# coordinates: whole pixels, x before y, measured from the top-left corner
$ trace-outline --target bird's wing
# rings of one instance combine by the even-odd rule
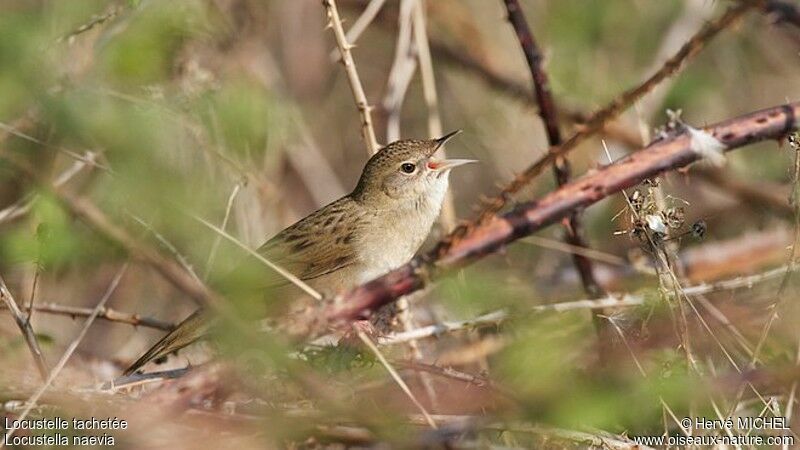
[[[352,265],[358,260],[354,245],[356,237],[362,226],[360,215],[347,206],[352,200],[345,197],[315,212],[282,231],[257,250],[265,258],[287,270],[302,280],[308,281]],[[269,285],[285,284],[286,280],[275,274],[275,278],[271,277]]]
[[[282,231],[257,250],[264,257],[305,281],[319,277],[354,264],[357,260],[354,244],[355,236],[363,233],[366,223],[364,219],[363,210],[352,204],[352,200],[346,197],[330,204]],[[212,326],[211,314],[205,310],[198,310],[164,337],[126,370],[124,374],[128,375],[134,372],[150,361],[165,356],[186,346],[205,335]],[[272,271],[263,287],[268,288],[286,285],[288,281],[275,272]]]

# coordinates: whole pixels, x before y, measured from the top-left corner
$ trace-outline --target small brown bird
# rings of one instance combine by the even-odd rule
[[[353,192],[327,205],[280,232],[257,250],[266,258],[287,270],[327,297],[382,275],[409,261],[421,246],[439,215],[448,185],[450,169],[475,161],[463,159],[436,160],[433,155],[445,142],[461,130],[457,130],[437,139],[425,140],[400,140],[387,145],[369,159]],[[209,328],[209,315],[203,310],[199,310],[186,319],[127,369],[125,375],[132,373],[148,362],[165,356],[201,338]],[[264,285],[272,287],[289,283],[273,271]]]

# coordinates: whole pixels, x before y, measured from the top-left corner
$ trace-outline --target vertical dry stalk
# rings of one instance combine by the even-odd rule
[[[0,296],[12,315],[23,336],[36,364],[38,370],[43,379],[47,379],[49,371],[42,352],[29,321],[25,318],[17,303],[8,289],[4,280],[0,276]]]
[[[356,330],[357,335],[362,342],[371,350],[390,375],[412,402],[420,411],[428,424],[433,429],[439,429],[436,423],[424,407],[419,401],[391,364],[387,360],[378,348],[366,334],[360,330]]]
[[[329,22],[329,25],[333,30],[338,49],[340,53],[342,64],[344,65],[350,87],[356,103],[361,119],[361,134],[370,155],[374,154],[378,151],[380,147],[376,139],[371,116],[371,111],[372,107],[368,104],[365,93],[358,74],[356,68],[351,52],[352,45],[348,43],[336,5],[335,0],[323,0],[323,4],[326,9]]]
[[[389,73],[385,96],[382,101],[382,108],[387,113],[386,126],[386,140],[390,142],[400,139],[401,134],[400,127],[400,119],[402,107],[407,91],[416,69],[416,60],[414,56],[415,50],[412,45],[412,13],[415,0],[401,0],[398,17],[398,33],[392,65]]]
[[[429,100],[430,83],[433,75],[429,52],[426,59],[420,52],[421,46],[426,44],[420,37],[420,28],[425,33],[423,21],[421,26],[417,12],[422,5],[419,0],[401,0],[398,18],[398,32],[394,58],[388,79],[386,95],[382,104],[388,115],[386,127],[387,141],[392,141],[400,138],[400,116],[402,105],[409,85],[416,71],[418,59],[420,65],[425,99]],[[397,316],[400,327],[404,332],[416,326],[408,297],[397,301]],[[432,404],[436,405],[437,397],[429,374],[420,373],[420,380]],[[417,340],[409,340],[408,345],[409,353],[414,360],[422,360],[423,356]],[[441,136],[441,125],[438,119],[438,111],[431,110],[429,102],[429,119],[434,114],[440,134],[431,134],[431,136]],[[452,198],[448,193],[451,212],[452,210]],[[448,207],[446,198],[444,209]],[[445,215],[443,210],[443,220]]]
[[[427,33],[427,23],[425,15],[425,0],[416,0],[414,5],[413,20],[414,41],[417,48],[423,94],[428,110],[428,133],[430,138],[437,138],[443,135],[443,130],[439,108],[435,77]],[[440,221],[445,232],[450,232],[455,228],[457,220],[452,192],[448,190],[443,204]],[[447,155],[443,144],[439,151],[443,158]]]
[[[539,108],[539,114],[544,124],[549,146],[556,147],[563,143],[558,123],[558,114],[549,84],[548,77],[543,66],[543,56],[535,38],[531,31],[523,12],[517,0],[504,0],[509,20],[517,36],[526,59],[534,86],[535,94]],[[582,282],[585,292],[592,298],[600,298],[606,294],[595,278],[591,260],[580,253],[573,253],[573,260]],[[566,229],[565,240],[568,245],[580,248],[588,248],[584,239],[578,211],[574,211],[569,216],[565,225]],[[601,318],[608,315],[602,310],[593,310],[594,323],[597,329],[601,352],[601,361],[607,353],[607,347],[610,341],[606,328],[606,321]],[[561,155],[554,160],[553,170],[558,186],[568,183],[571,177],[571,169],[569,161]]]

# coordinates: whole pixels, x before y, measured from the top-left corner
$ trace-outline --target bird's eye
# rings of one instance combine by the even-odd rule
[[[416,165],[412,163],[403,163],[401,166],[401,170],[405,173],[409,174],[413,173],[416,169]]]

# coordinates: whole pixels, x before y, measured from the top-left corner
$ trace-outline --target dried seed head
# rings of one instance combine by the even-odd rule
[[[669,228],[675,229],[679,229],[684,225],[685,221],[685,211],[683,207],[671,207],[662,213],[664,221]]]
[[[692,235],[697,239],[703,239],[707,229],[707,225],[705,221],[701,219],[697,221],[692,225],[691,230]]]
[[[644,196],[639,190],[635,190],[629,197],[630,205],[634,211],[639,212],[642,210],[644,203]]]
[[[792,149],[796,151],[800,151],[800,133],[794,132],[796,133],[790,133],[787,138],[789,144],[792,148]]]
[[[668,121],[665,127],[669,130],[673,130],[678,129],[683,126],[682,115],[682,109],[675,110],[667,109],[666,114],[668,118]]]

